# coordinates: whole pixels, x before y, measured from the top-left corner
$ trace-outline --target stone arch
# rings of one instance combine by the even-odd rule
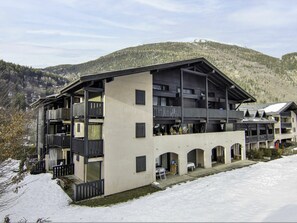
[[[156,163],[156,167],[161,167],[165,168],[167,172],[171,172],[173,174],[178,174],[179,172],[179,166],[180,158],[178,154],[173,152],[165,152],[156,157],[155,162]]]
[[[224,146],[221,146],[219,145],[215,147],[211,150],[211,159],[212,165],[217,164],[225,164],[226,160],[226,150]]]
[[[193,149],[187,153],[187,162],[188,164],[193,163],[194,163],[195,167],[204,167],[205,163],[205,154],[203,149],[197,148],[195,149]]]
[[[243,151],[244,153],[243,149],[244,150],[242,145],[240,143],[236,143],[232,145],[230,149],[230,151],[231,161],[235,161],[242,160],[243,158]]]

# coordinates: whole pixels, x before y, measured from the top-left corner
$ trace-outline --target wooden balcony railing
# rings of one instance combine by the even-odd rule
[[[207,110],[208,112],[208,117],[211,119],[222,119],[227,118],[227,111],[228,113],[228,118],[233,119],[242,119],[243,117],[243,112],[241,111],[228,110],[228,111],[225,110],[215,109],[197,108],[184,108],[184,117],[189,118],[206,118],[207,116]],[[153,113],[154,117],[169,118],[176,118],[181,117],[181,107],[173,106],[153,106]]]
[[[91,198],[94,197],[99,196],[104,194],[104,181],[102,178],[101,180],[97,180],[95,181],[78,184],[75,184],[74,191],[74,201],[78,201]]]
[[[47,140],[47,144],[51,147],[68,148],[70,147],[70,136],[66,135],[58,134],[49,134],[49,136],[48,134],[46,138]]]
[[[281,128],[292,128],[292,123],[284,122],[281,123]]]
[[[70,120],[70,109],[68,108],[57,108],[59,109],[52,110],[48,110],[46,114],[47,121],[48,120]]]
[[[246,143],[254,143],[258,142],[258,136],[256,135],[254,136],[246,136]]]
[[[72,142],[72,151],[77,154],[90,158],[95,157],[99,157],[104,155],[103,150],[103,141],[102,139],[98,140],[88,140],[88,154],[85,150],[84,143],[84,139],[80,139],[74,138]]]
[[[91,118],[102,118],[103,116],[103,102],[88,102],[88,117]],[[84,115],[85,106],[84,103],[77,103],[73,104],[73,116],[76,117],[83,117]]]

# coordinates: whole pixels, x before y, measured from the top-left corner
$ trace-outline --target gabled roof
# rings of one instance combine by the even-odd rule
[[[253,124],[251,123],[260,124],[269,124],[276,123],[276,121],[271,119],[268,119],[266,115],[265,111],[261,110],[256,110],[244,108],[237,109],[244,112],[244,117],[242,121],[241,119],[241,123],[248,123]]]
[[[246,105],[248,104],[241,106],[240,110],[241,109],[245,109],[254,110],[256,109],[260,111],[265,112],[265,115],[274,115],[279,114],[288,110],[292,110],[293,111],[297,114],[297,105],[292,101],[288,102],[271,103],[267,104],[256,104]]]
[[[61,93],[65,93],[79,89],[83,86],[88,82],[94,81],[98,80],[109,79],[116,77],[129,75],[137,73],[148,72],[152,73],[157,72],[161,70],[169,69],[177,67],[184,68],[190,67],[194,65],[197,66],[198,69],[197,73],[205,74],[209,80],[218,86],[224,87],[228,87],[228,91],[230,95],[231,95],[239,101],[246,102],[254,102],[257,100],[244,90],[229,78],[213,65],[204,58],[197,58],[193,59],[168,63],[159,64],[147,66],[114,71],[104,72],[95,74],[91,74],[82,76],[77,80],[73,82],[61,90]]]

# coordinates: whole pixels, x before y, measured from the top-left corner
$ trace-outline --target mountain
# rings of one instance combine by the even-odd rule
[[[272,57],[248,48],[208,41],[200,41],[190,42],[170,42],[149,44],[126,48],[88,62],[75,65],[62,65],[45,68],[44,71],[62,75],[71,79],[76,79],[79,75],[92,74],[107,71],[157,64],[200,57],[204,57],[212,63],[243,88],[257,98],[258,102],[264,103],[268,102],[287,101],[297,101],[297,53],[292,53],[284,55],[281,59]]]
[[[36,69],[11,63],[0,60],[0,107],[6,106],[9,104],[15,107],[20,107],[18,108],[25,109],[31,103],[40,97],[45,95],[52,94],[60,88],[70,82],[65,77]]]

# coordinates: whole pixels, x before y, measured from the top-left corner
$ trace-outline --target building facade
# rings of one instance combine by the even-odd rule
[[[273,142],[273,146],[269,141],[270,147],[279,148],[287,143],[296,142],[297,139],[296,124],[297,105],[293,102],[279,102],[281,103],[258,104],[241,106],[241,110],[252,110],[250,111],[256,110],[260,112],[265,113],[266,118],[270,120],[270,121],[274,121],[273,130],[274,137]]]
[[[156,180],[156,169],[161,167],[172,174],[182,175],[187,173],[190,164],[196,167],[209,168],[220,163],[230,163],[235,160],[245,159],[246,141],[245,130],[236,128],[238,123],[244,118],[244,112],[236,110],[236,105],[245,102],[255,102],[256,100],[206,60],[202,58],[190,60],[97,74],[84,76],[61,90],[60,94],[51,96],[38,100],[34,105],[39,111],[38,146],[39,155],[41,159],[45,158],[47,168],[54,170],[71,165],[74,171],[60,171],[59,175],[73,174],[76,178],[85,183],[101,180],[101,195],[108,195],[143,186],[150,184]]]

